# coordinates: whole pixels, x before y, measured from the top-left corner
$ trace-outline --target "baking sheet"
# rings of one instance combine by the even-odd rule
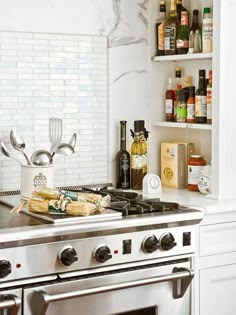
[[[122,218],[122,213],[120,212],[108,209],[104,210],[104,212],[97,214],[86,216],[72,216],[65,214],[60,215],[46,214],[42,214],[30,212],[27,208],[25,208],[20,212],[22,212],[28,215],[53,224],[72,223],[79,223],[92,222],[90,223],[101,221],[120,219]]]

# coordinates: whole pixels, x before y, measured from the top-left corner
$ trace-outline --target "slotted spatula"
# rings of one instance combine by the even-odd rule
[[[49,121],[49,139],[51,143],[50,153],[54,152],[53,151],[53,147],[57,144],[60,143],[62,139],[63,127],[63,123],[62,119],[56,118],[50,118]]]

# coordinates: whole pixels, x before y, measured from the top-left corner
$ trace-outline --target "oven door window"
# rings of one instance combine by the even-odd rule
[[[158,315],[158,311],[156,306],[152,307],[150,307],[137,310],[130,311],[126,312],[111,314],[112,315]]]

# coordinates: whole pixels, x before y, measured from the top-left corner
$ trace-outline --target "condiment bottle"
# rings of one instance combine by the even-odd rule
[[[170,77],[168,80],[168,84],[167,89],[165,93],[165,111],[166,121],[174,121],[174,106],[175,96],[175,92],[172,86],[172,81]]]
[[[184,90],[181,90],[177,92],[178,98],[178,100],[176,108],[176,120],[177,122],[181,122],[185,123],[186,122],[187,114],[187,105],[185,97],[186,99],[186,94]]]
[[[196,90],[195,97],[195,122],[198,123],[206,123],[207,121],[207,102],[206,93],[207,93],[206,89],[206,85],[205,70],[199,70],[199,78],[198,89]]]
[[[212,124],[212,70],[209,70],[209,77],[207,87],[207,122],[208,124]]]
[[[192,86],[188,88],[189,92],[189,96],[187,102],[187,117],[186,122],[189,123],[195,123],[195,88],[196,87]]]
[[[191,155],[190,159],[188,163],[188,189],[191,191],[199,191],[198,185],[200,174],[201,169],[206,165],[206,162],[203,155]]]
[[[201,37],[200,26],[198,20],[199,10],[195,9],[194,11],[193,9],[193,14],[192,25],[190,29],[191,50],[188,52],[193,53],[200,53],[201,51]]]
[[[204,8],[203,18],[202,29],[202,51],[203,53],[212,52],[213,42],[213,20],[211,14],[211,10],[208,6],[207,8]]]
[[[174,55],[176,52],[176,34],[178,23],[176,8],[176,0],[170,0],[170,8],[169,15],[167,19],[165,30],[165,38],[164,42],[165,48],[165,55]]]
[[[176,121],[176,110],[178,99],[178,98],[177,94],[180,89],[181,91],[182,86],[181,79],[181,75],[182,71],[181,67],[176,67],[175,70],[175,92],[174,109],[174,121]]]

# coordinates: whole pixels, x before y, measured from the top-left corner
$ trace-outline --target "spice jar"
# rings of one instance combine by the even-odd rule
[[[198,185],[199,181],[200,173],[201,169],[206,165],[206,162],[203,155],[191,155],[190,159],[188,163],[188,189],[191,191],[199,191]]]

